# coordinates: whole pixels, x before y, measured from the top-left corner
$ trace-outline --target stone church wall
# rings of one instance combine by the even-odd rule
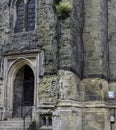
[[[116,77],[115,68],[116,59],[116,55],[115,48],[116,48],[115,39],[116,34],[115,27],[116,27],[115,23],[116,17],[114,11],[115,13],[116,7],[115,9],[116,5],[116,1],[114,0],[110,1],[108,1],[108,34],[109,48],[109,54],[110,68],[110,79],[111,81],[115,81]]]
[[[85,13],[84,20],[84,30],[83,34],[84,48],[85,68],[84,73],[85,77],[94,77],[107,78],[109,69],[108,64],[108,49],[107,32],[107,2],[106,0],[100,1],[102,0],[85,0],[84,3],[84,15]]]
[[[13,29],[10,25],[13,21],[12,17],[13,13],[11,6],[11,1],[5,0],[0,0],[0,107],[4,112],[5,105],[4,101],[8,98],[5,94],[7,88],[6,83],[7,68],[4,67],[10,66],[12,62],[13,63],[19,58],[26,58],[31,61],[33,65],[37,64],[39,69],[34,72],[37,74],[35,79],[38,81],[36,85],[37,87],[37,102],[34,116],[37,122],[37,126],[40,127],[41,117],[45,115],[48,119],[48,116],[52,116],[52,130],[111,130],[115,130],[116,122],[110,122],[111,110],[116,108],[115,104],[115,100],[108,100],[107,93],[110,90],[116,92],[116,88],[115,77],[116,77],[115,70],[116,66],[115,63],[116,59],[115,42],[115,4],[116,4],[115,0],[68,0],[72,7],[69,17],[62,19],[58,17],[54,8],[55,0],[37,0],[36,7],[36,21],[35,30],[30,32],[13,33]],[[39,58],[32,56],[36,53],[34,51],[38,51]],[[7,58],[7,64],[5,63]],[[24,62],[24,59],[20,61]]]

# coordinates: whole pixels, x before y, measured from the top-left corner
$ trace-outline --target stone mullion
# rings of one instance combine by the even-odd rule
[[[49,126],[49,119],[47,115],[46,118],[46,126]]]
[[[24,33],[26,30],[27,24],[26,26],[27,22],[27,2],[29,1],[26,0],[25,3],[24,7],[25,5],[24,10],[24,31],[23,29]]]

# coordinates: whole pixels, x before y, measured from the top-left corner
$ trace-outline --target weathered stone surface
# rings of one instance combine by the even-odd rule
[[[114,0],[110,1],[108,1],[108,33],[109,47],[109,54],[110,68],[110,80],[111,80],[115,81],[116,77],[116,71],[115,67],[116,61],[116,43],[115,45],[116,39],[116,29],[115,31],[116,23],[115,25],[116,17],[115,13],[116,7],[116,1]]]
[[[84,76],[88,77],[92,76],[97,77],[95,76],[107,77],[108,75],[109,68],[108,67],[108,50],[107,33],[107,10],[106,5],[107,1],[105,0],[85,0],[84,3],[84,14],[85,12],[84,23],[83,39],[84,45],[84,59],[85,63],[84,72]]]
[[[3,98],[4,100],[3,96],[4,98],[4,92],[3,94],[4,90],[3,82],[4,81],[0,80],[0,106],[3,107]]]
[[[73,110],[75,108],[70,108],[70,106],[68,110],[68,108],[60,108],[60,107],[52,114],[54,115],[53,120],[53,126],[54,130],[82,130],[82,123],[81,125],[82,121],[81,123],[82,115],[80,114],[82,114],[80,109],[75,110],[77,111]]]
[[[82,80],[79,87],[80,89],[81,96],[82,100],[87,101],[94,101],[101,100],[99,101],[104,100],[106,99],[106,94],[108,90],[108,82],[105,80],[98,78],[89,78]]]
[[[40,78],[39,91],[38,95],[39,97],[39,102],[47,103],[48,102],[52,102],[56,101],[56,100],[58,97],[58,87],[57,89],[58,80],[56,75],[52,75],[54,76],[46,76],[42,78]]]
[[[59,73],[59,77],[58,75],[59,79],[59,91],[60,99],[64,100],[68,99],[79,100],[79,93],[77,88],[78,84],[79,86],[80,80],[76,75],[69,71],[60,70]]]
[[[46,1],[40,0],[38,3],[39,6],[37,7],[39,8],[38,13],[38,20],[37,24],[38,36],[40,36],[38,43],[38,45],[42,46],[41,50],[42,49],[45,50],[45,73],[56,73],[57,65],[57,45],[56,32],[55,28],[56,30],[57,19],[56,14],[55,16],[53,5],[54,7],[54,2],[55,1],[51,0]]]
[[[104,109],[98,109],[100,108],[96,109],[98,108],[93,109],[95,108],[89,108],[88,110],[87,108],[85,112],[83,112],[83,130],[91,130],[89,129],[94,130],[103,130],[101,129],[109,130],[110,129],[109,122],[105,121],[104,118],[108,118],[108,111]]]
[[[59,45],[59,67],[64,69],[65,68],[66,70],[70,70],[76,73],[81,76],[83,69],[82,71],[83,65],[82,67],[83,63],[83,46],[82,37],[82,33],[81,33],[83,29],[83,2],[81,0],[77,0],[71,1],[72,0],[68,1],[70,2],[72,6],[72,10],[69,17],[65,19],[61,19],[59,20],[60,24],[59,28],[61,28],[59,40],[60,40]]]
[[[15,97],[13,96],[14,92],[20,97],[20,101],[23,98],[22,93],[24,92],[19,92],[18,87],[23,86],[23,81],[24,71],[20,75],[21,80],[16,81],[16,77],[21,67],[27,65],[32,69],[34,76],[34,94],[33,119],[37,121],[38,130],[41,125],[42,126],[40,116],[48,115],[52,116],[52,126],[43,126],[43,128],[57,130],[112,130],[116,130],[116,123],[110,123],[111,110],[115,116],[116,103],[115,99],[109,100],[107,94],[109,90],[116,92],[116,47],[115,42],[116,14],[115,16],[116,9],[115,4],[116,4],[115,0],[68,0],[68,1],[72,7],[70,12],[65,18],[58,17],[55,10],[55,3],[58,3],[58,0],[36,0],[36,10],[35,30],[28,32],[14,33],[15,11],[14,7],[11,5],[13,0],[0,0],[0,116],[1,120],[9,118],[11,121],[13,110],[13,103],[15,103]],[[22,106],[26,108],[28,106]]]

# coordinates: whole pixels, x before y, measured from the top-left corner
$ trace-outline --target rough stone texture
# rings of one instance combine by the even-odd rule
[[[110,0],[112,1],[108,1],[108,33],[109,47],[109,53],[110,67],[110,80],[111,80],[115,81],[116,77],[116,71],[115,67],[116,61],[116,52],[115,49],[116,51],[116,46],[115,41],[116,43],[116,37],[115,39],[116,35],[116,29],[115,31],[116,23],[115,25],[116,17],[115,13],[116,9],[116,1],[114,0]]]
[[[116,94],[116,82],[110,82],[109,85],[109,89],[110,91],[114,91]]]
[[[60,72],[59,70],[59,77],[58,75],[59,79],[59,89],[60,99],[64,100],[68,99],[79,100],[79,93],[77,87],[79,85],[80,79],[74,74],[72,72],[68,71],[61,70]]]
[[[84,15],[85,13],[84,22],[83,40],[84,44],[84,55],[85,65],[84,76],[87,77],[99,75],[101,77],[107,77],[108,75],[108,51],[107,34],[107,13],[106,4],[106,0],[85,0],[84,3]]]
[[[41,0],[39,0],[38,3],[39,8],[38,13],[38,22],[37,31],[39,36],[38,40],[39,40],[38,44],[40,44],[37,46],[42,46],[41,49],[45,50],[45,73],[56,73],[57,65],[57,45],[56,32],[55,28],[56,30],[56,22],[57,24],[56,20],[57,20],[55,13],[54,15],[54,10],[53,5],[54,7],[54,1],[52,0],[45,1]]]
[[[3,90],[4,90],[3,87],[3,83],[1,79],[0,81],[0,106],[3,107],[3,93],[4,95]]]
[[[49,77],[51,76],[45,76],[42,78],[40,78],[39,91],[38,96],[39,94],[39,102],[47,103],[48,102],[52,102],[56,101],[56,100],[58,97],[58,87],[57,89],[58,80],[56,75],[52,75],[54,76]]]
[[[81,122],[82,124],[81,119],[82,121],[81,109],[77,109],[75,110],[74,108],[70,108],[70,106],[68,109],[64,107],[65,108],[60,108],[60,107],[56,109],[56,110],[53,114],[54,118],[53,116],[53,126],[54,130],[82,130],[82,126]]]
[[[8,117],[12,118],[13,96],[14,84],[17,90],[17,88],[22,81],[16,85],[14,80],[20,68],[27,64],[33,70],[34,76],[34,87],[35,91],[34,94],[33,119],[37,121],[38,130],[41,125],[41,121],[40,116],[50,114],[52,117],[52,126],[43,126],[43,128],[57,130],[112,130],[116,130],[116,123],[110,122],[110,117],[111,115],[115,116],[116,102],[116,97],[110,101],[107,94],[109,90],[116,92],[116,57],[115,32],[116,24],[115,26],[116,17],[115,13],[116,11],[115,4],[116,4],[115,0],[68,0],[72,7],[71,11],[66,18],[59,18],[54,8],[57,1],[51,0],[36,0],[36,15],[35,30],[30,32],[14,33],[13,24],[13,16],[14,10],[11,6],[12,0],[0,0],[0,120],[3,120]],[[17,95],[21,95],[21,92],[17,91]]]
[[[16,119],[16,118],[12,120],[4,121],[0,122],[0,129],[5,130],[23,130],[23,126],[22,123],[23,125],[23,120],[21,119]],[[25,129],[29,128],[30,120],[28,119],[26,119]],[[14,126],[14,124],[15,124],[15,125]]]
[[[53,4],[54,3],[53,0],[45,1],[43,1],[39,0],[38,5],[36,10],[37,12],[37,16],[38,16],[36,25],[38,29],[33,32],[21,33],[15,34],[12,32],[12,28],[9,28],[9,13],[11,14],[13,12],[9,12],[9,10],[8,2],[4,3],[1,7],[1,20],[3,20],[0,23],[1,30],[0,28],[1,34],[0,32],[1,38],[0,37],[1,42],[0,43],[1,49],[3,52],[2,54],[13,51],[22,51],[26,50],[37,49],[44,50],[45,56],[45,73],[56,73],[57,64],[56,56],[57,50],[56,31],[55,29],[56,25],[56,17],[54,13]],[[13,19],[10,19],[11,20],[10,22],[13,22]]]
[[[85,112],[83,112],[83,130],[91,130],[89,129],[94,130],[104,130],[102,129],[107,130],[109,130],[110,126],[109,122],[108,122],[104,119],[108,118],[108,111],[104,109],[100,108],[102,109],[98,108],[87,108]]]
[[[61,19],[57,22],[60,22],[60,24],[59,28],[61,28],[60,32],[59,47],[59,65],[60,69],[64,69],[69,70],[73,72],[79,74],[77,75],[81,76],[83,69],[82,71],[83,65],[83,48],[82,37],[82,33],[81,33],[83,29],[83,9],[83,2],[80,0],[75,0],[73,1],[71,0],[69,1],[72,6],[72,10],[69,17],[65,19]]]
[[[81,99],[85,101],[95,101],[99,100],[101,101],[106,99],[106,94],[108,90],[108,82],[105,80],[98,78],[90,78],[82,80],[79,87],[80,89]]]

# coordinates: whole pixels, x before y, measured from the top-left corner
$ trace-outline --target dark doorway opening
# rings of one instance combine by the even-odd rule
[[[13,102],[13,117],[23,117],[26,113],[34,104],[34,75],[32,70],[28,65],[24,65],[23,67],[18,70],[20,71],[18,71],[14,81],[14,95],[13,99],[14,97]]]
[[[34,77],[33,72],[31,68],[29,66],[25,65],[24,68],[24,74],[23,89],[23,101],[25,105],[33,105],[34,101]]]

